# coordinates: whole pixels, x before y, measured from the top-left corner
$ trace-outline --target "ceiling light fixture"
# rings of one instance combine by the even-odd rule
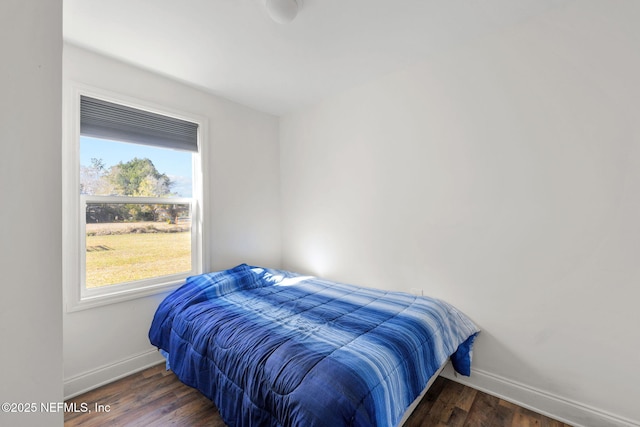
[[[276,22],[280,24],[287,24],[293,21],[297,15],[302,6],[302,0],[266,0],[265,6],[270,17]]]

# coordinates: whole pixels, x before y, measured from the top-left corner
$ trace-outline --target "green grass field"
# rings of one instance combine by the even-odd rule
[[[174,233],[138,233],[92,236],[86,236],[86,288],[92,288],[108,285],[185,272],[191,270],[191,232],[176,232]]]

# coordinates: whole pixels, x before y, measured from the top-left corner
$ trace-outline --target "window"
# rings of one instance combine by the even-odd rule
[[[202,271],[202,212],[201,189],[200,120],[186,118],[112,99],[106,99],[78,91],[75,96],[76,133],[72,131],[75,165],[68,181],[78,183],[66,202],[75,204],[77,215],[64,221],[68,228],[75,227],[76,240],[67,244],[76,250],[77,262],[67,262],[69,270],[75,267],[77,274],[68,274],[75,279],[68,308],[72,310],[159,292],[182,282],[186,277]]]

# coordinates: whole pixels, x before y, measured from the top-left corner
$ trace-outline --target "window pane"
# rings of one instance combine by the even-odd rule
[[[191,213],[189,204],[156,204],[86,203],[86,289],[188,272],[192,270],[191,237]]]
[[[188,152],[137,144],[113,141],[81,136],[80,141],[80,193],[88,195],[108,195],[150,197],[192,197],[192,153]]]

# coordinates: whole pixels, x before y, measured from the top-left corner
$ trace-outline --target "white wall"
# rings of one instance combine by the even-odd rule
[[[205,185],[205,192],[210,211],[204,237],[209,253],[208,265],[214,270],[231,267],[243,262],[259,265],[279,266],[281,261],[278,135],[278,119],[162,77],[69,45],[64,45],[64,73],[65,85],[72,81],[118,93],[207,118],[208,124],[207,146],[209,173],[209,181]],[[69,396],[161,360],[147,338],[148,329],[157,305],[166,294],[64,314],[64,357],[65,395]]]
[[[283,267],[349,282],[405,291],[415,287],[452,302],[472,317],[484,331],[477,341],[474,372],[469,383],[581,426],[640,425],[639,312],[640,286],[640,121],[640,3],[632,1],[568,3],[567,7],[412,67],[361,86],[281,119],[281,178],[283,209]]]
[[[2,57],[0,68],[0,179],[2,199],[0,213],[0,269],[2,276],[0,309],[0,402],[37,403],[38,413],[26,414],[0,412],[0,425],[23,426],[43,425],[52,426],[63,424],[63,413],[40,412],[40,403],[62,402],[62,348],[61,193],[61,155],[62,0],[9,0],[0,2],[0,50]]]

